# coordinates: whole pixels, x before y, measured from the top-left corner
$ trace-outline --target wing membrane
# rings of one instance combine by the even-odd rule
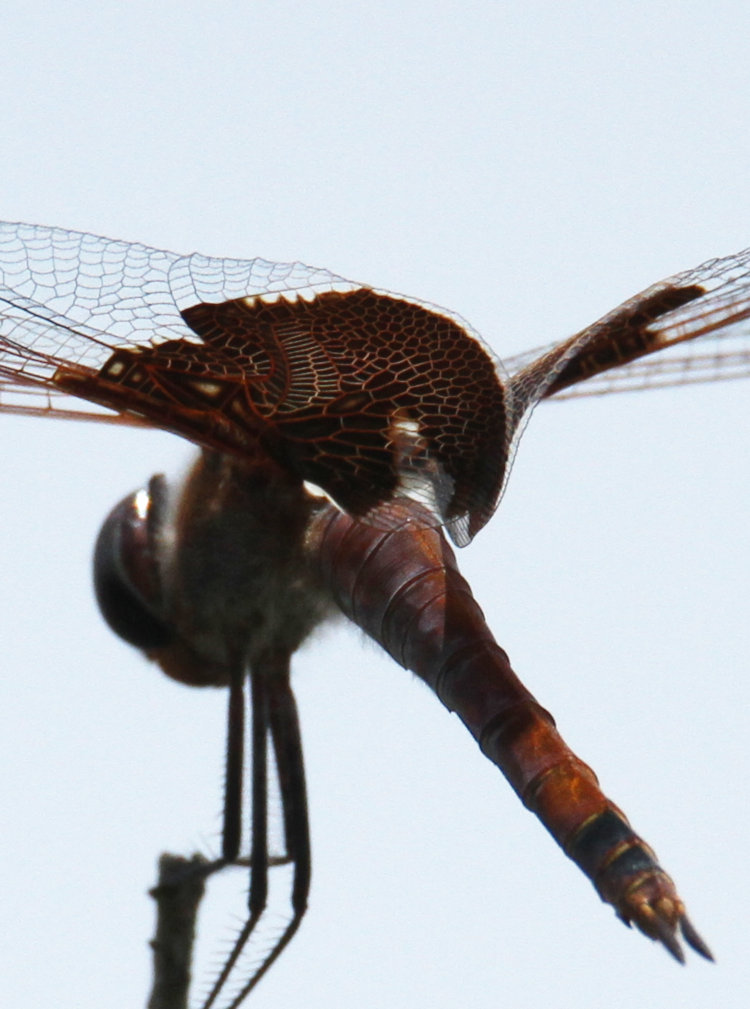
[[[539,362],[546,362],[564,352],[571,362],[594,352],[581,374],[574,373],[549,386],[543,396],[559,399],[750,377],[750,249],[735,255],[709,261],[696,268],[675,275],[643,291],[570,339],[505,359],[503,363],[514,380],[521,384],[524,376],[539,369]],[[624,343],[626,349],[609,355],[595,349],[602,346],[616,347],[618,340]],[[635,334],[641,344],[631,360],[625,359]],[[639,358],[656,353],[655,357]]]
[[[326,270],[293,263],[181,256],[140,245],[23,224],[0,224],[0,381],[20,394],[28,385],[71,394],[190,438],[201,445],[250,456],[260,448],[302,478],[320,485],[345,509],[365,520],[390,522],[389,501],[405,495],[431,508],[435,523],[445,522],[456,540],[465,543],[493,512],[501,484],[506,437],[503,384],[496,359],[459,316],[419,301],[354,283]],[[45,403],[40,412],[52,417],[53,407]]]
[[[639,360],[601,372],[547,397],[549,401],[556,402],[570,399],[637,391],[654,390],[679,386],[732,380],[750,377],[750,327],[746,333],[739,326],[740,332],[721,332],[702,337],[693,345],[691,353],[684,353],[684,346],[659,352],[656,356]],[[559,345],[551,344],[503,360],[505,367],[512,373],[519,371],[531,362],[552,352]]]
[[[196,254],[183,256],[144,245],[36,225],[0,221],[0,411],[14,414],[112,422],[140,425],[142,420],[93,405],[85,409],[80,399],[57,390],[53,380],[59,369],[76,369],[92,377],[119,348],[155,347],[169,339],[200,342],[181,316],[182,307],[248,296],[295,292],[311,298],[317,290],[346,289],[356,287],[326,270],[310,268],[300,263],[275,263],[259,258],[247,261],[217,259]]]
[[[166,340],[181,339],[196,342],[195,333],[185,324],[180,311],[199,303],[219,303],[236,298],[291,293],[310,298],[322,290],[350,290],[359,286],[323,269],[308,267],[300,263],[275,263],[259,258],[247,261],[211,258],[197,254],[183,256],[141,245],[58,229],[26,224],[0,223],[0,296],[3,345],[15,344],[56,357],[64,356],[67,364],[81,363],[95,368],[102,365],[115,347],[155,346]],[[50,331],[45,343],[44,330]]]
[[[750,251],[711,261],[650,287],[572,338],[499,363],[460,316],[423,302],[356,284],[326,270],[293,263],[183,256],[141,245],[39,226],[0,223],[0,412],[112,421],[113,414],[133,423],[149,422],[221,450],[242,451],[261,435],[305,479],[318,483],[355,516],[376,518],[381,505],[402,494],[425,504],[461,546],[485,523],[497,504],[516,444],[532,408],[541,400],[750,376]],[[82,409],[73,404],[71,393],[113,410]],[[245,320],[239,328],[222,324],[225,318]]]
[[[45,417],[58,420],[92,421],[100,423],[139,427],[149,426],[146,421],[134,416],[120,414],[94,404],[88,404],[76,397],[34,384],[27,384],[15,378],[8,380],[0,377],[0,413],[25,417]]]

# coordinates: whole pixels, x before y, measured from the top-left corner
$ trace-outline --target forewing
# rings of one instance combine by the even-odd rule
[[[559,399],[748,377],[750,373],[750,249],[734,255],[711,260],[694,269],[679,273],[641,292],[571,339],[503,360],[517,387],[542,362],[551,360],[564,349],[570,363],[545,391],[545,396]],[[623,360],[630,353],[638,353],[631,361]]]
[[[3,346],[16,345],[73,364],[101,368],[114,348],[125,346],[155,346],[169,339],[197,340],[181,316],[181,310],[201,302],[219,302],[246,296],[259,296],[292,291],[313,297],[315,291],[348,284],[334,274],[297,263],[274,263],[258,258],[248,261],[218,259],[194,254],[187,257],[141,245],[56,228],[14,223],[0,223],[0,297]]]
[[[316,483],[349,513],[374,524],[390,525],[390,503],[405,497],[418,501],[463,546],[485,524],[497,505],[515,446],[532,408],[542,398],[741,376],[750,373],[750,252],[712,261],[650,287],[571,339],[505,363],[511,379],[471,328],[455,314],[417,300],[370,288],[305,264],[178,255],[136,244],[25,224],[0,224],[0,409],[51,416],[91,416],[72,403],[71,393],[139,423],[147,422],[222,451],[269,454],[303,478]]]
[[[436,523],[445,522],[456,543],[467,543],[494,511],[502,481],[508,432],[500,367],[475,333],[455,314],[403,296],[377,291],[324,270],[303,265],[176,255],[144,246],[43,227],[0,224],[0,392],[26,402],[30,385],[51,395],[41,406],[15,407],[16,411],[67,416],[76,409],[60,402],[61,394],[71,394],[188,437],[202,445],[239,453],[267,452],[304,479],[317,483],[342,507],[368,522],[390,525],[390,502],[407,496],[427,507]]]

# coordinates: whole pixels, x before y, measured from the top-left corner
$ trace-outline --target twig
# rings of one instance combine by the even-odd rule
[[[157,922],[155,935],[151,942],[154,958],[154,979],[147,1009],[187,1009],[196,918],[205,887],[205,871],[200,871],[209,863],[200,855],[195,855],[190,859],[165,853],[160,857],[158,883],[150,892],[157,904]]]

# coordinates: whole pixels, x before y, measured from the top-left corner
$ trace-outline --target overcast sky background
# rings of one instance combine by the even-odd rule
[[[749,21],[746,3],[380,2],[48,3],[9,0],[1,11],[3,123],[0,217],[85,230],[183,252],[302,261],[452,308],[469,320],[502,356],[570,334],[654,280],[750,244]],[[254,1009],[341,1007],[618,1009],[627,1005],[744,1008],[750,999],[748,831],[748,386],[740,383],[540,406],[524,436],[506,498],[491,524],[459,558],[489,621],[520,674],[678,882],[694,922],[717,953],[714,967],[691,955],[685,968],[619,922],[430,693],[344,624],[320,634],[295,660],[309,782],[314,859],[311,908],[297,938],[250,1000]],[[135,1009],[146,1004],[153,911],[147,893],[160,851],[216,847],[219,824],[224,694],[191,691],[168,682],[110,634],[97,616],[90,586],[90,552],[100,521],[114,503],[157,471],[180,472],[190,451],[171,435],[4,417],[0,442],[0,639],[2,643],[0,976],[7,1006]],[[237,909],[218,905],[202,923],[201,980],[229,941]],[[226,885],[231,895],[247,885],[239,874]]]

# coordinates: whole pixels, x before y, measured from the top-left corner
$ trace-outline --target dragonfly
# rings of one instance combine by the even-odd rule
[[[201,450],[186,478],[176,486],[159,475],[115,506],[101,528],[94,551],[94,584],[99,607],[112,629],[181,684],[228,688],[227,754],[221,855],[192,871],[208,876],[232,864],[251,869],[247,918],[201,1009],[238,1007],[289,945],[306,911],[311,875],[310,839],[301,735],[290,678],[292,656],[317,625],[342,613],[429,686],[445,707],[459,716],[478,746],[620,917],[684,962],[683,943],[709,960],[712,953],[690,921],[674,883],[620,809],[601,790],[595,774],[563,741],[552,717],[521,682],[487,624],[449,544],[464,547],[482,530],[500,502],[521,433],[535,405],[544,400],[747,377],[750,373],[750,250],[712,261],[653,285],[571,338],[500,362],[460,315],[302,264],[178,254],[88,234],[27,224],[0,225],[0,412],[158,427],[194,442]],[[241,960],[267,912],[270,875],[281,863],[292,868],[287,923],[247,975]],[[272,846],[268,794],[274,783],[281,798],[283,852]],[[246,748],[250,765],[250,850],[242,850]]]

